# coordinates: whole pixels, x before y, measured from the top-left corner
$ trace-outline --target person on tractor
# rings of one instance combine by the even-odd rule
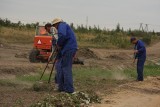
[[[55,18],[52,22],[54,27],[56,28],[58,32],[58,36],[57,45],[59,52],[57,59],[57,77],[58,87],[58,91],[62,92],[73,93],[74,91],[73,81],[72,72],[72,67],[73,57],[75,56],[77,49],[77,43],[75,35],[73,31],[69,25],[61,19],[59,18]]]

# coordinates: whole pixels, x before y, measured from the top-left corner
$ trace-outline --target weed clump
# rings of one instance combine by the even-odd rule
[[[42,101],[37,102],[37,103],[32,105],[31,107],[86,107],[91,103],[100,103],[101,101],[101,100],[98,96],[98,95],[93,92],[89,91],[87,92],[76,92],[72,94],[64,93],[60,93],[54,96],[49,96],[49,95]]]
[[[53,87],[49,84],[46,82],[45,83],[39,82],[35,82],[37,83],[33,84],[32,89],[33,87],[33,90],[38,92],[41,91],[48,91],[53,90]]]

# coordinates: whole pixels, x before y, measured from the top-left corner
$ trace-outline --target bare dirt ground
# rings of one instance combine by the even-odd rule
[[[144,82],[138,82],[134,81],[121,85],[117,88],[112,91],[112,94],[106,95],[107,94],[102,94],[103,98],[103,100],[102,104],[91,105],[97,107],[160,107],[160,77],[147,77]],[[34,64],[29,62],[28,57],[29,51],[32,49],[32,45],[18,45],[16,44],[5,46],[1,44],[0,47],[0,79],[6,79],[10,80],[14,79],[16,75],[23,75],[29,73],[35,73],[37,68],[41,68],[43,69],[46,64],[42,63],[38,63]],[[132,50],[118,50],[98,49],[92,48],[90,49],[80,49],[78,53],[78,56],[82,59],[84,59],[84,66],[99,66],[105,69],[121,69],[129,67],[134,67],[136,66],[132,63],[133,59],[133,54]],[[49,93],[43,92],[35,92],[26,88],[26,86],[24,89],[23,85],[15,84],[7,84],[0,83],[0,106],[3,107],[8,107],[16,105],[18,103],[25,102],[25,105],[28,106],[32,103],[37,101],[40,97],[42,98]],[[159,61],[160,55],[160,42],[148,48],[147,49],[147,60],[156,63]]]
[[[143,82],[133,82],[124,84],[119,86],[117,89],[113,90],[113,93],[108,95],[105,95],[102,104],[97,104],[92,106],[97,107],[160,107],[160,77],[149,77]]]

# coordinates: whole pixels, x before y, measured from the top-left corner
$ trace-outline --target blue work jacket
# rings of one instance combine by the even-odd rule
[[[76,37],[73,31],[70,26],[66,23],[65,22],[61,22],[60,24],[59,22],[58,29],[58,38],[57,45],[61,47],[60,53],[61,53],[62,56],[66,51],[73,50],[77,50],[77,44]]]
[[[134,49],[137,50],[138,50],[138,52],[135,56],[135,59],[146,59],[146,51],[145,44],[140,40],[139,39],[135,45]]]

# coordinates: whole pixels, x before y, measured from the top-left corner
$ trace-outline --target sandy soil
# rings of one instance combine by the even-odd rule
[[[139,82],[133,81],[133,82],[121,85],[116,89],[113,92],[113,94],[107,95],[104,96],[103,103],[101,104],[97,104],[92,106],[95,107],[160,107],[160,77],[147,77],[144,82]]]

